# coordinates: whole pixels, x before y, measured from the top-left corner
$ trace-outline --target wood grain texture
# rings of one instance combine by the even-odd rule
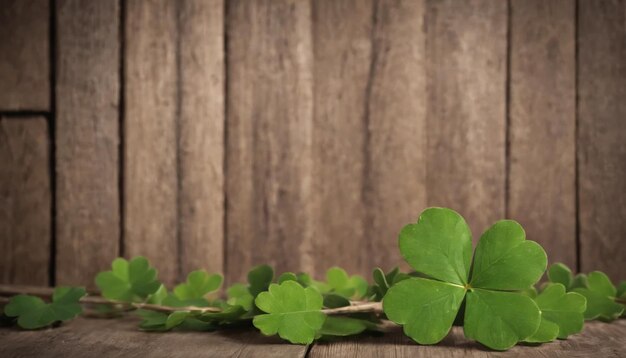
[[[171,284],[179,278],[178,207],[177,136],[179,130],[177,119],[179,112],[177,78],[177,13],[176,2],[164,0],[145,1],[141,0],[126,1],[125,46],[125,67],[124,168],[124,254],[129,257],[143,255],[157,265],[159,276],[165,283]]]
[[[626,280],[626,247],[623,240],[626,235],[626,123],[626,20],[626,1],[579,1],[578,55],[578,144],[580,255],[582,271],[602,270],[615,280]]]
[[[0,110],[48,110],[50,106],[50,59],[49,46],[50,12],[48,0],[3,0],[0,8]]]
[[[312,170],[311,154],[313,109],[311,10],[309,2],[297,1],[229,1],[227,19],[228,29],[227,160],[226,166],[227,224],[227,256],[226,272],[231,281],[244,279],[248,269],[257,264],[266,263],[274,265],[278,272],[286,270],[310,270],[314,259],[311,250],[310,210]]]
[[[180,181],[179,204],[180,257],[182,274],[201,268],[214,272],[223,272],[224,194],[224,49],[223,4],[222,0],[187,0],[179,2],[179,40],[180,62],[179,66],[180,86],[180,137],[178,141]]]
[[[496,221],[502,219],[505,213],[505,143],[506,105],[507,5],[506,1],[475,0],[462,2],[448,1],[428,1],[426,20],[426,43],[428,83],[427,118],[428,137],[427,167],[428,206],[441,206],[453,208],[465,217],[472,230],[475,243],[481,233]]]
[[[558,340],[554,342],[540,345],[518,345],[505,352],[491,351],[477,343],[465,338],[461,327],[453,327],[451,332],[443,341],[436,345],[428,346],[419,345],[403,335],[400,328],[381,337],[356,337],[343,341],[331,343],[316,343],[312,348],[308,356],[312,358],[329,357],[355,357],[364,358],[371,357],[375,358],[396,357],[478,357],[482,358],[509,357],[529,358],[538,357],[588,357],[592,356],[612,358],[622,357],[624,348],[626,344],[626,321],[620,320],[610,324],[599,322],[585,323],[585,329],[583,333],[571,336],[566,340]]]
[[[374,10],[372,1],[313,1],[314,53],[314,99],[313,156],[314,176],[312,182],[313,202],[314,240],[315,272],[319,277],[329,266],[340,265],[349,272],[369,275],[371,271],[371,262],[367,255],[367,239],[365,230],[366,210],[364,205],[367,140],[368,99],[372,92],[373,70],[372,55]]]
[[[576,267],[576,201],[575,172],[576,82],[575,66],[575,3],[570,0],[549,1],[533,0],[514,0],[511,4],[510,82],[509,133],[510,137],[508,217],[519,221],[525,229],[528,239],[538,241],[547,252],[550,262],[563,262],[572,267]]]
[[[56,279],[58,284],[93,286],[96,273],[109,268],[111,262],[119,253],[120,228],[119,163],[119,96],[120,86],[119,1],[57,0],[56,5],[57,22],[56,117],[56,228],[57,232]]]
[[[61,357],[65,358],[96,357],[205,357],[209,358],[236,357],[240,358],[249,357],[302,357],[306,356],[307,346],[291,345],[275,337],[266,337],[254,330],[227,330],[213,333],[203,332],[170,332],[162,334],[142,332],[138,330],[138,319],[130,317],[122,319],[92,319],[78,318],[58,328],[33,331],[19,331],[15,329],[4,328],[0,329],[0,357]]]
[[[402,262],[397,247],[398,233],[404,225],[414,222],[426,204],[426,110],[425,34],[423,30],[425,10],[425,1],[384,1],[376,1],[376,13],[371,70],[371,90],[367,99],[367,151],[365,181],[365,197],[366,213],[365,232],[367,252],[365,257],[371,268],[379,266],[387,270]]]
[[[51,196],[48,127],[44,117],[24,117],[16,118],[0,117],[0,180],[0,282],[44,285],[48,285],[48,271],[50,255],[51,229]]]

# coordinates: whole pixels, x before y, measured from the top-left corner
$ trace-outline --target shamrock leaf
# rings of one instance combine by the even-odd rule
[[[331,291],[347,298],[358,297],[362,297],[366,294],[368,287],[367,281],[362,277],[358,275],[348,276],[345,270],[339,267],[332,267],[326,272],[327,282],[330,287]]]
[[[323,325],[326,317],[321,311],[323,302],[321,294],[314,289],[309,287],[305,288],[296,282],[290,280],[279,284],[271,284],[268,292],[261,292],[255,300],[255,304],[258,308],[267,313],[255,316],[252,323],[265,335],[273,335],[278,334],[282,338],[296,344],[308,344],[312,342]]]
[[[319,332],[320,337],[343,336],[347,336],[359,334],[366,330],[377,330],[378,328],[375,323],[365,320],[356,318],[328,316]]]
[[[618,318],[624,312],[624,306],[615,302],[617,290],[606,274],[599,271],[595,271],[587,274],[586,287],[579,287],[572,290],[582,295],[587,299],[587,308],[584,315],[586,320],[591,320],[597,318],[608,321]]]
[[[146,300],[147,297],[159,290],[161,285],[157,278],[157,270],[151,267],[146,257],[134,257],[130,262],[122,258],[115,259],[112,263],[112,271],[101,272],[97,275],[95,280],[104,297],[111,300],[116,300],[130,302],[140,302]]]
[[[12,297],[4,310],[5,315],[12,317],[18,317],[17,322],[20,327],[27,329],[35,329],[48,326],[55,322],[69,320],[82,313],[82,309],[78,301],[87,294],[84,288],[68,287],[58,287],[54,290],[51,303],[45,303],[41,298],[27,295],[19,295]]]
[[[252,296],[256,298],[261,292],[266,291],[272,282],[274,277],[274,272],[271,266],[265,265],[260,265],[255,267],[248,273],[249,291]]]
[[[247,311],[251,310],[254,298],[250,293],[247,286],[238,282],[237,284],[234,284],[227,289],[227,303],[230,305],[238,305],[242,307]]]
[[[586,308],[586,300],[582,295],[572,292],[566,293],[565,286],[559,283],[551,283],[534,299],[541,311],[542,321],[539,330],[525,341],[531,342],[542,342],[551,341],[556,337],[563,339],[572,334],[581,332],[583,328],[584,320],[583,314]]]
[[[465,298],[464,327],[465,335],[493,349],[504,350],[533,335],[540,326],[541,314],[537,305],[528,295],[522,293],[538,281],[546,268],[547,258],[542,248],[534,242],[525,240],[525,233],[518,223],[507,220],[497,222],[482,235],[475,252],[473,264],[471,258],[471,234],[464,219],[451,209],[431,208],[423,212],[417,223],[406,226],[400,234],[399,242],[401,254],[414,269],[426,276],[406,279],[389,288],[383,300],[383,308],[389,319],[404,326],[404,333],[422,345],[437,343],[447,335]]]
[[[143,320],[140,324],[140,329],[148,331],[168,331],[178,326],[184,322],[191,313],[188,311],[176,311],[169,314],[166,313],[148,310],[137,310],[136,314],[140,316]]]
[[[574,280],[571,270],[565,264],[561,263],[555,263],[548,268],[547,275],[550,282],[562,284],[566,290],[570,290]]]
[[[220,287],[223,281],[223,277],[218,274],[210,274],[203,270],[197,270],[188,274],[186,283],[180,284],[174,288],[174,293],[179,299],[184,300],[204,299],[207,294],[216,290]]]
[[[395,284],[405,279],[410,278],[408,274],[399,272],[399,268],[397,267],[392,270],[386,274],[385,274],[383,270],[379,268],[375,268],[372,275],[375,283],[372,287],[374,295],[374,300],[382,300],[389,288]]]

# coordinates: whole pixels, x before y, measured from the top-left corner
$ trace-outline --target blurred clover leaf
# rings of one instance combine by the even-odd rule
[[[82,309],[79,300],[86,295],[85,289],[77,287],[58,287],[54,290],[51,303],[47,303],[38,297],[27,295],[19,295],[12,297],[10,301],[4,309],[4,314],[10,317],[17,317],[17,322],[20,327],[26,329],[35,329],[45,327],[57,322],[70,320],[82,313]]]
[[[587,308],[584,315],[586,320],[598,319],[606,321],[611,321],[619,317],[624,311],[624,306],[616,302],[617,290],[610,280],[607,275],[599,271],[595,271],[588,274],[586,278],[586,286],[574,288],[572,291],[583,295],[587,300]]]
[[[368,282],[361,276],[357,275],[349,276],[344,269],[337,267],[328,268],[326,275],[327,283],[329,286],[331,292],[338,294],[347,298],[361,298],[366,295],[368,288]]]
[[[562,284],[568,292],[574,292],[586,297],[586,309],[584,313],[584,319],[589,320],[598,319],[606,321],[610,321],[619,317],[624,311],[624,305],[619,303],[621,297],[626,289],[626,284],[622,284],[621,291],[613,285],[608,276],[602,272],[598,271],[591,272],[588,275],[580,274],[573,276],[571,271],[564,263],[554,263],[548,270],[548,278],[550,282]]]
[[[261,314],[254,317],[253,324],[265,335],[273,335],[277,334],[282,338],[296,344],[309,344],[315,339],[323,325],[326,318],[325,314],[321,311],[323,303],[322,295],[316,290],[310,287],[305,288],[295,281],[289,280],[279,284],[271,284],[268,292],[261,292],[255,300],[256,307],[268,314]]]
[[[541,319],[540,309],[531,297],[522,293],[539,280],[546,268],[547,260],[544,250],[535,242],[526,240],[524,230],[517,222],[506,220],[497,222],[483,234],[476,249],[472,266],[472,252],[471,233],[464,219],[453,210],[442,208],[429,208],[422,213],[417,223],[408,225],[400,232],[399,243],[402,256],[415,270],[427,276],[406,279],[389,288],[383,300],[384,311],[389,319],[404,326],[404,333],[420,344],[433,344],[439,342],[447,335],[464,300],[466,301],[464,316],[464,334],[492,349],[505,350],[533,335],[539,327]]]
[[[112,270],[99,273],[96,277],[95,281],[103,296],[108,299],[129,302],[141,302],[145,300],[160,289],[161,284],[157,279],[157,270],[149,265],[149,261],[144,257],[139,256],[134,258],[130,262],[122,258],[116,258],[112,263]]]

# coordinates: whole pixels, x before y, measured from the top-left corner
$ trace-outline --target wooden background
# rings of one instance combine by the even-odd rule
[[[281,270],[306,270],[319,274],[335,263],[366,276],[374,266],[389,268],[401,262],[396,245],[397,232],[428,206],[448,206],[465,215],[476,237],[495,220],[507,217],[522,222],[529,238],[544,245],[552,262],[562,261],[583,271],[604,270],[614,279],[626,279],[626,0],[564,0],[456,1],[422,0],[183,0],[0,0],[0,282],[32,284],[87,284],[117,256],[147,255],[158,266],[162,279],[171,284],[196,267],[225,273],[230,282],[242,279],[252,264],[271,263]]]

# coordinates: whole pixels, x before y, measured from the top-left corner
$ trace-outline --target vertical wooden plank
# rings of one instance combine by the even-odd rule
[[[369,274],[371,267],[370,258],[366,257],[367,247],[365,232],[364,179],[367,173],[366,160],[367,140],[368,102],[372,89],[373,1],[356,1],[313,1],[313,14],[315,70],[315,99],[313,143],[313,156],[314,174],[313,181],[314,217],[313,248],[318,276],[330,266],[339,264],[351,272]]]
[[[171,284],[177,280],[179,273],[177,231],[178,220],[177,134],[178,130],[177,117],[178,113],[177,90],[177,15],[176,2],[164,0],[145,1],[141,0],[128,0],[126,4],[125,29],[125,72],[124,161],[124,251],[126,256],[145,255],[159,268],[159,277],[165,282]]]
[[[426,110],[425,35],[423,31],[425,5],[423,1],[384,1],[377,1],[371,71],[371,94],[366,99],[369,113],[368,124],[368,171],[365,175],[366,186],[365,199],[367,214],[365,233],[367,252],[364,258],[371,267],[380,266],[388,269],[402,263],[397,246],[398,232],[404,225],[415,221],[426,204]]]
[[[296,0],[264,1],[242,1],[228,1],[227,28],[228,46],[227,147],[227,256],[226,271],[231,281],[243,279],[247,270],[253,265],[265,262],[275,265],[279,271],[307,269],[311,266],[310,205],[312,118],[313,110],[311,16],[310,3]]]
[[[626,278],[626,247],[623,242],[626,232],[626,127],[626,34],[626,1],[579,1],[578,36],[578,145],[577,149],[579,177],[580,266],[582,271],[602,270],[615,280]]]
[[[14,118],[0,117],[0,180],[0,282],[9,283],[47,285],[49,276],[48,272],[50,253],[51,225],[51,196],[48,130],[46,120],[41,117]]]
[[[187,0],[179,3],[180,8],[180,89],[181,93],[179,154],[180,158],[180,209],[181,270],[183,274],[199,268],[204,268],[211,271],[222,272],[223,268],[224,192],[223,167],[224,149],[224,57],[223,4],[222,0]]]
[[[505,213],[505,149],[506,93],[507,9],[507,1],[476,0],[461,2],[447,0],[443,1],[429,1],[426,15],[428,92],[427,115],[428,140],[427,178],[428,202],[430,206],[445,206],[455,209],[463,215],[472,229],[474,240],[495,221],[503,218]]]
[[[515,0],[511,2],[510,87],[509,131],[510,135],[509,190],[508,216],[518,221],[524,226],[528,238],[538,242],[546,249],[550,262],[563,262],[572,267],[576,266],[575,119],[575,3],[570,0],[547,1],[535,0]]]
[[[111,262],[119,254],[120,225],[119,180],[119,96],[120,86],[119,1],[59,0],[55,3],[57,7],[56,132],[56,223],[57,237],[56,277],[59,284],[94,285],[94,278],[97,273],[109,267]]]
[[[0,6],[0,110],[48,110],[50,106],[50,86],[49,35],[50,23],[49,0],[4,0]]]

